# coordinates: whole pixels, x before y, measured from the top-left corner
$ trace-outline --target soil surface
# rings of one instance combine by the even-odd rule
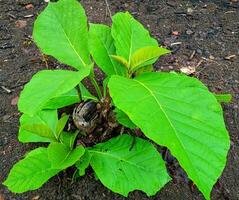
[[[171,49],[174,53],[160,59],[154,68],[166,71],[173,70],[186,72],[197,77],[203,82],[214,92],[227,92],[233,94],[233,102],[224,106],[225,120],[231,139],[231,147],[228,157],[228,161],[222,176],[212,191],[212,200],[224,199],[239,200],[239,146],[238,142],[239,122],[239,2],[235,0],[193,0],[189,1],[177,0],[166,0],[162,1],[156,0],[136,0],[132,1],[120,0],[108,0],[110,10],[113,14],[118,11],[129,11],[148,28],[161,44]],[[28,151],[36,147],[37,145],[19,143],[17,139],[19,114],[16,104],[17,98],[25,83],[30,80],[33,74],[42,69],[50,68],[52,69],[64,67],[53,59],[42,55],[31,40],[31,36],[34,19],[47,4],[42,0],[0,0],[0,183],[4,180],[12,166]],[[184,181],[169,182],[155,197],[148,198],[144,193],[137,191],[130,193],[129,197],[125,198],[108,190],[98,181],[94,177],[89,169],[87,175],[72,184],[67,172],[53,178],[40,189],[19,195],[9,192],[4,186],[0,185],[0,200],[28,199],[37,200],[57,199],[62,200],[111,200],[115,199],[120,200],[124,199],[137,200],[155,199],[160,200],[200,200],[204,197],[194,186],[190,186]],[[90,22],[99,23],[111,23],[105,0],[81,0],[85,8]]]

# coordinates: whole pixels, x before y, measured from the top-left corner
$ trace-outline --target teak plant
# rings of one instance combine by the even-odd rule
[[[19,111],[23,113],[20,119],[19,142],[36,142],[49,143],[30,152],[12,168],[7,179],[4,183],[12,192],[21,193],[39,188],[50,178],[67,168],[75,165],[79,176],[84,175],[87,167],[91,166],[99,180],[109,189],[124,196],[135,189],[143,191],[149,196],[154,195],[167,183],[171,180],[161,155],[150,141],[167,148],[177,160],[188,176],[203,194],[206,199],[210,199],[210,193],[214,185],[224,169],[230,144],[229,136],[224,123],[223,114],[220,102],[230,100],[230,95],[217,95],[210,92],[205,85],[195,78],[174,72],[153,72],[153,65],[160,56],[171,52],[157,45],[158,43],[141,24],[128,13],[119,12],[112,17],[112,27],[99,24],[88,24],[84,9],[77,0],[61,0],[56,3],[49,3],[45,10],[38,16],[34,24],[33,39],[43,53],[54,57],[62,63],[74,68],[74,70],[44,70],[36,73],[26,85],[20,95],[18,105]],[[107,135],[107,129],[111,129],[110,135],[101,140],[99,144],[86,145],[83,141],[90,135],[94,137],[95,132],[103,129],[98,128],[104,122],[107,126],[101,136]],[[106,78],[101,85],[96,81],[94,69],[95,65],[104,72]],[[93,96],[81,82],[86,78],[90,80],[97,96]],[[65,125],[74,124],[68,120],[72,118],[76,128],[73,130]],[[140,138],[133,130],[141,130],[144,136]],[[72,108],[71,114],[61,110],[65,107]],[[122,131],[116,131],[117,127]]]

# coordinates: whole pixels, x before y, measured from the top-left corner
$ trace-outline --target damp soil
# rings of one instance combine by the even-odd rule
[[[229,104],[223,106],[226,125],[230,134],[231,144],[226,167],[221,177],[212,192],[212,200],[239,200],[239,171],[238,167],[239,159],[239,104],[239,2],[235,0],[203,0],[179,1],[169,0],[162,1],[156,0],[136,0],[132,1],[120,0],[108,0],[110,10],[113,14],[118,11],[129,11],[147,27],[158,40],[160,44],[172,49],[172,54],[161,58],[155,66],[156,70],[165,71],[186,69],[190,74],[198,78],[209,87],[211,91],[220,93],[227,92],[233,94],[233,101]],[[17,139],[18,125],[20,114],[17,110],[16,100],[25,83],[30,80],[33,74],[40,70],[47,68],[51,69],[64,68],[66,67],[53,59],[42,55],[31,40],[31,36],[34,18],[46,7],[45,1],[33,0],[0,0],[0,183],[5,179],[11,168],[26,152],[36,147],[36,145],[19,143]],[[37,190],[18,195],[11,193],[1,184],[0,189],[0,200],[28,199],[37,200],[57,199],[62,200],[121,200],[125,199],[138,200],[154,199],[159,200],[202,200],[203,196],[194,186],[183,179],[176,179],[168,184],[159,192],[155,196],[150,198],[140,191],[131,192],[127,199],[108,190],[95,178],[90,168],[84,177],[72,183],[69,171],[67,171],[53,178],[41,188]],[[82,0],[81,2],[85,8],[90,22],[110,24],[109,14],[104,0]]]

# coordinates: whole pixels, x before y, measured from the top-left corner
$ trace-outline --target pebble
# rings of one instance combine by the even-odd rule
[[[188,29],[187,31],[186,29],[186,34],[189,35],[193,34],[194,32],[192,30]]]
[[[188,15],[192,15],[193,11],[193,9],[191,8],[187,8],[187,13]]]
[[[215,58],[215,57],[211,55],[210,54],[209,59],[214,60]]]
[[[3,119],[4,123],[5,122],[12,116],[10,115],[4,115],[2,119]]]
[[[196,51],[197,54],[202,55],[202,50],[199,48],[197,48]]]

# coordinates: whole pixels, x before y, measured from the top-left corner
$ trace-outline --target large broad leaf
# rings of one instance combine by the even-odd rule
[[[129,79],[118,76],[112,76],[109,82],[110,93],[116,106],[128,115],[132,122],[138,126],[143,131],[146,136],[161,145],[168,147],[173,155],[175,156],[188,175],[203,193],[206,199],[210,199],[210,192],[213,186],[223,171],[226,161],[227,154],[230,144],[229,137],[224,123],[222,110],[220,105],[214,96],[199,80],[183,75],[168,73],[145,73],[133,79]]]
[[[55,97],[65,93],[69,91],[75,87],[79,82],[89,74],[90,69],[84,68],[77,72],[62,70],[44,70],[39,72],[33,76],[30,82],[26,84],[22,92],[21,93],[20,98],[18,103],[18,107],[21,112],[31,115],[34,115],[38,111],[42,109],[49,100]]]
[[[131,129],[137,128],[136,127],[136,126],[129,118],[125,113],[117,108],[114,110],[114,111],[116,119],[120,124]]]
[[[34,40],[41,49],[43,53],[53,56],[60,61],[77,69],[84,67],[90,63],[90,57],[88,49],[88,40],[87,19],[83,8],[80,3],[75,0],[61,0],[56,3],[49,2],[47,8],[40,14],[35,22],[34,27],[33,36]]]
[[[63,169],[64,169],[71,166],[75,164],[84,153],[84,151],[85,151],[83,146],[78,146],[74,149],[73,150],[64,144],[58,143],[51,143],[48,147],[48,157],[52,164],[52,168]]]
[[[47,102],[44,106],[44,109],[56,109],[65,107],[71,105],[75,103],[80,102],[80,99],[77,91],[74,87],[73,89],[65,93],[60,95],[61,96],[54,97]]]
[[[154,195],[158,191],[170,180],[170,177],[168,176],[164,162],[161,157],[161,156],[154,147],[154,146],[147,141],[136,137],[134,138],[130,136],[125,134],[112,139],[104,143],[97,145],[91,149],[88,150],[92,155],[90,163],[95,172],[97,176],[103,184],[114,192],[127,196],[130,191],[137,190],[141,190],[147,193],[148,196]]]
[[[43,110],[34,115],[35,116],[30,116],[26,114],[23,114],[20,119],[20,126],[18,138],[20,142],[49,142],[56,141],[56,139],[55,134],[58,121],[57,112],[56,110]]]
[[[137,70],[142,67],[153,64],[158,58],[158,57],[168,53],[170,53],[170,51],[164,48],[156,46],[147,46],[149,47],[144,47],[137,50],[132,56],[130,62],[130,68],[132,72]]]
[[[51,99],[44,105],[44,109],[56,109],[61,108],[77,103],[81,101],[79,97],[79,96],[78,92],[76,88],[73,88],[73,89],[65,93]],[[96,101],[98,101],[97,97],[93,96],[86,88],[82,83],[79,83],[80,92],[81,94],[82,100],[86,100],[90,99]]]
[[[89,41],[89,45],[90,51],[96,63],[103,71],[103,72],[109,76],[114,74],[119,75],[125,75],[126,73],[126,68],[112,58],[110,55],[115,54],[116,54],[116,52],[113,39],[111,35],[111,30],[109,26],[98,24],[90,24]]]
[[[22,193],[30,190],[34,190],[39,188],[49,179],[58,173],[60,170],[51,168],[51,163],[48,159],[48,155],[47,150],[46,148],[39,148],[32,151],[23,159],[16,164],[14,165],[9,174],[7,179],[3,184],[7,186],[9,190],[10,190],[15,193]]]
[[[117,55],[123,57],[128,61],[130,61],[132,56],[135,51],[141,48],[148,46],[158,46],[158,44],[156,40],[150,37],[149,32],[136,20],[128,13],[117,13],[117,14],[113,16],[112,35],[114,39],[114,43],[116,48]]]

